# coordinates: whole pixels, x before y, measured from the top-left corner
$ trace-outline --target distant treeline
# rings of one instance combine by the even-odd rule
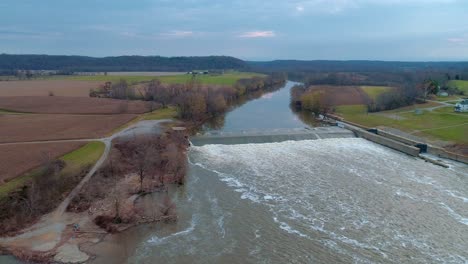
[[[15,71],[20,70],[53,70],[66,72],[69,71],[101,72],[110,71],[191,71],[197,69],[234,69],[241,70],[249,67],[244,61],[233,57],[223,56],[188,57],[171,57],[149,56],[129,56],[107,57],[99,58],[83,56],[42,55],[18,55],[0,54],[0,74],[9,75],[14,75]]]
[[[151,110],[161,107],[175,106],[178,110],[179,118],[196,123],[202,123],[211,118],[222,116],[227,111],[233,107],[242,103],[253,96],[279,88],[286,82],[286,75],[278,73],[263,77],[255,77],[244,79],[240,79],[232,86],[207,85],[202,83],[199,79],[193,78],[184,84],[165,84],[156,78],[150,82],[140,83],[138,88],[131,87],[124,79],[112,84],[106,97],[123,100],[143,100],[151,102]],[[101,90],[106,88],[102,87],[97,90],[90,90],[90,96],[106,93]]]
[[[319,73],[359,72],[364,73],[395,73],[419,71],[425,71],[446,72],[454,75],[458,74],[468,79],[468,62],[409,62],[387,61],[372,61],[358,60],[350,61],[316,60],[310,61],[288,60],[279,60],[263,62],[245,61],[233,57],[225,56],[181,57],[141,56],[121,56],[100,58],[84,56],[42,55],[20,55],[0,54],[0,74],[4,75],[13,73],[18,70],[52,70],[65,72],[82,71],[88,72],[123,71],[186,71],[212,69],[230,69],[254,71],[267,73],[278,72],[285,72],[290,73],[290,78],[295,79],[301,78],[304,74],[312,72]]]
[[[410,62],[388,61],[372,61],[360,60],[344,61],[322,60],[305,61],[295,60],[274,60],[276,61],[260,62],[247,62],[254,70],[265,72],[347,72],[397,72],[421,70],[428,71],[456,71],[468,73],[468,62]]]

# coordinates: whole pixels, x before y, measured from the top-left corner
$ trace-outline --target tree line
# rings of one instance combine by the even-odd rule
[[[115,71],[191,71],[195,69],[235,69],[240,70],[249,68],[244,61],[233,57],[225,56],[175,57],[147,56],[128,56],[106,57],[101,58],[82,56],[42,55],[20,55],[0,54],[0,72],[9,73],[5,75],[12,75],[18,70],[52,70],[69,72],[72,71],[87,71],[92,72]]]
[[[197,122],[202,122],[214,117],[224,114],[227,110],[240,102],[245,98],[255,93],[274,89],[286,81],[286,76],[283,74],[274,74],[264,77],[256,77],[245,79],[240,79],[233,86],[210,85],[205,85],[195,76],[184,84],[163,84],[159,79],[155,79],[149,82],[139,84],[137,88],[132,87],[123,79],[116,83],[110,84],[110,89],[106,90],[107,96],[115,99],[134,100],[144,100],[150,102],[153,109],[160,107],[164,108],[172,105],[177,107],[179,117],[183,120]],[[94,96],[101,91],[91,90],[90,95]]]

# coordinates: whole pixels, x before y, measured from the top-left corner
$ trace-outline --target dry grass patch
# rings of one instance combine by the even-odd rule
[[[324,92],[331,101],[330,103],[335,106],[342,105],[353,105],[366,104],[369,99],[368,95],[359,87],[355,86],[336,86],[321,85],[317,86],[312,86],[308,89],[311,91]]]

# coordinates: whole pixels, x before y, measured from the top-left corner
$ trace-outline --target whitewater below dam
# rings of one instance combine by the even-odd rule
[[[213,144],[191,147],[188,154],[189,168],[186,185],[179,187],[171,186],[169,193],[177,207],[178,220],[173,223],[157,223],[138,226],[120,234],[108,236],[103,243],[91,246],[97,256],[91,263],[329,263],[468,263],[468,165],[446,161],[450,168],[444,168],[404,154],[360,138],[347,137],[270,143],[229,145]],[[284,88],[247,103],[229,113],[219,133],[249,130],[268,131],[275,129],[288,129],[311,128],[289,109],[289,90],[295,84],[289,81]],[[143,201],[150,211],[165,194],[157,193],[145,197]]]
[[[189,152],[189,171],[186,186],[173,192],[179,216],[178,223],[140,227],[132,233],[133,240],[127,263],[151,263],[157,261],[163,263],[468,263],[468,166],[458,163],[451,163],[448,169],[424,161],[359,138],[331,138],[325,139],[256,144],[192,146]],[[294,83],[288,82],[284,88],[243,105],[228,114],[221,132],[310,127],[289,109],[289,92]],[[128,236],[119,241],[128,243]]]
[[[147,235],[128,260],[132,263],[147,263],[158,260],[164,263],[393,263],[466,263],[468,259],[468,173],[466,166],[458,165],[448,169],[427,163],[362,139],[348,138],[257,144],[231,145],[208,145],[192,148],[189,153],[190,163],[189,181],[183,194],[175,195],[180,215],[178,223]]]

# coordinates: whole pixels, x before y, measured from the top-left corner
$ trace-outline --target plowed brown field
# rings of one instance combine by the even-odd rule
[[[99,138],[104,136],[116,128],[132,120],[136,115],[129,114],[117,115],[67,115],[27,114],[13,115],[5,114],[0,116],[0,143],[11,142],[56,140],[65,139]]]
[[[52,143],[30,144],[5,145],[0,147],[1,158],[0,167],[0,184],[24,173],[40,165],[44,159],[44,155],[48,155],[52,158],[57,158],[80,147],[86,143],[84,142],[66,142],[62,143]]]
[[[97,88],[103,82],[97,81],[84,81],[62,80],[35,80],[31,81],[0,81],[0,96],[48,96],[49,92],[53,92],[55,96],[89,97],[89,90]]]
[[[140,101],[128,101],[103,98],[77,97],[51,96],[22,96],[20,97],[0,97],[0,109],[22,112],[38,113],[59,114],[119,114],[124,113],[139,114],[150,111],[150,106],[148,102]]]

